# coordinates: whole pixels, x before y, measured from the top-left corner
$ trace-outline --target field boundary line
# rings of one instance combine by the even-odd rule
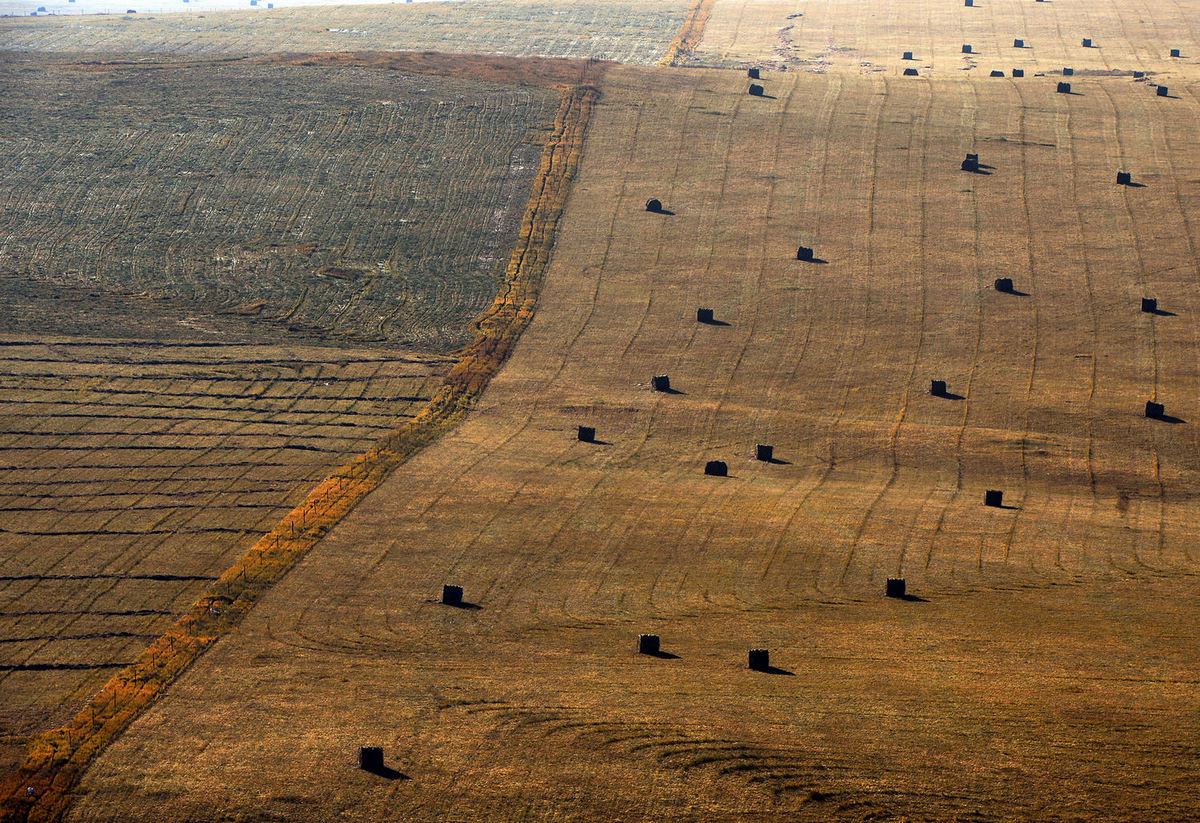
[[[477,333],[428,405],[416,417],[328,477],[225,572],[207,592],[133,663],[116,675],[65,725],[33,737],[23,765],[0,782],[0,822],[59,821],[71,803],[71,792],[90,763],[160,696],[205,650],[232,631],[266,591],[300,561],[315,544],[398,467],[460,422],[507,358],[531,320],[571,182],[579,166],[588,121],[600,92],[586,80],[565,88],[552,130],[545,141],[540,165],[501,288],[492,305],[474,321]]]
[[[679,32],[669,45],[665,56],[660,60],[659,65],[669,67],[679,65],[679,61],[683,58],[689,57],[700,43],[715,0],[695,0],[688,12]]]

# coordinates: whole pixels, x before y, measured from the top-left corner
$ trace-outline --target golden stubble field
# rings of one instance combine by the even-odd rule
[[[744,74],[718,70],[610,70],[534,323],[469,420],[396,472],[96,762],[83,781],[71,820],[482,819],[1184,819],[1196,816],[1196,607],[1197,259],[1200,163],[1194,95],[1165,98],[1126,78],[1078,78],[1076,95],[1055,95],[1052,78],[980,83],[845,74],[767,74],[765,98],[746,96]],[[392,780],[355,769],[359,745],[383,745]],[[637,633],[660,633],[667,658],[634,655]],[[442,583],[463,584],[471,609],[436,604]],[[884,578],[903,575],[916,600],[883,599]],[[775,673],[747,671],[746,650],[768,647]],[[1147,399],[1160,400],[1177,423],[1143,418]],[[964,152],[979,152],[985,175],[959,171]],[[728,461],[728,479],[702,475],[708,459]],[[755,443],[774,444],[777,464],[753,460]],[[1003,489],[1007,509],[982,506],[987,488]],[[651,392],[653,374],[668,374],[677,394]],[[576,442],[577,424],[595,425],[600,444]],[[954,398],[930,397],[929,380],[945,379]],[[697,307],[711,307],[723,325],[696,324]],[[671,216],[645,213],[646,198],[660,197]],[[1141,297],[1158,297],[1162,315],[1141,313]],[[996,293],[994,278],[1011,277],[1019,294]],[[1141,187],[1115,186],[1116,171],[1129,170]],[[825,262],[797,262],[800,243]]]
[[[964,76],[989,80],[991,71],[1002,71],[1006,77],[1017,67],[1031,76],[1036,73],[1059,74],[1065,66],[1074,69],[1077,74],[1143,71],[1169,86],[1173,80],[1195,77],[1200,63],[1200,20],[1190,3],[1167,0],[1144,0],[1132,3],[1103,0],[977,0],[969,7],[961,0],[899,0],[882,4],[851,0],[721,0],[715,4],[693,59],[697,64],[732,66],[755,64],[780,69],[821,72],[842,70],[899,75],[906,67],[941,77]],[[901,59],[905,51],[914,52],[912,61]],[[1180,49],[1180,58],[1171,58],[1171,49]],[[971,46],[971,54],[963,54],[963,45]],[[1090,48],[1083,47],[1085,37],[1093,42]]]

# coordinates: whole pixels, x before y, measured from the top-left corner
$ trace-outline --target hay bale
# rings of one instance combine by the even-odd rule
[[[903,76],[918,76],[918,69],[910,67],[903,70]]]
[[[985,505],[992,507],[1001,507],[1003,504],[1003,492],[1000,490],[985,490]]]
[[[651,198],[646,203],[645,211],[653,213],[660,213],[664,210],[661,201],[655,198]]]
[[[1117,185],[1130,185],[1132,182],[1131,173],[1127,172],[1117,171]]]
[[[638,636],[637,650],[639,654],[657,655],[660,650],[660,638],[658,635],[642,634]]]
[[[1067,67],[1063,67],[1062,72],[1063,76],[1073,76],[1074,72],[1073,68]]]
[[[1169,55],[1172,58],[1181,58],[1181,50],[1177,48],[1171,48]]]
[[[751,670],[762,671],[770,670],[769,654],[769,650],[765,649],[750,649],[748,655],[748,666]]]
[[[1012,77],[1017,78],[1026,76],[1024,69],[1014,68],[1012,71]]]
[[[748,68],[748,77],[752,79],[760,79],[760,69],[756,67]]]
[[[1157,298],[1141,298],[1141,311],[1144,313],[1155,313],[1158,309]]]
[[[977,153],[968,153],[961,165],[962,171],[975,172],[979,171],[979,158]]]
[[[669,376],[665,375],[657,375],[652,377],[652,387],[654,391],[663,392],[668,392],[671,390]]]
[[[1011,278],[997,278],[994,283],[994,287],[997,292],[1009,293],[1013,292],[1014,288],[1013,282]]]
[[[815,257],[813,248],[805,246],[800,246],[797,252],[796,259],[803,261],[812,261]]]
[[[1091,48],[1093,44],[1091,38],[1082,38],[1082,46],[1085,48]]]
[[[596,434],[595,427],[579,425],[578,430],[577,439],[582,442],[590,443],[595,442]]]
[[[930,394],[934,396],[943,397],[947,395],[947,385],[945,380],[931,380]]]
[[[756,444],[756,459],[763,462],[771,462],[773,459],[773,445]]]
[[[723,461],[713,460],[706,463],[704,471],[704,475],[724,477],[728,476],[728,469],[727,464]]]
[[[1057,85],[1057,93],[1067,94],[1071,94],[1071,83],[1059,81]]]
[[[763,96],[765,91],[763,86],[758,84],[751,84],[749,88],[749,94],[753,96]]]
[[[1013,48],[1025,48],[1024,39],[1014,39],[1013,44]]]
[[[902,578],[887,578],[885,586],[885,596],[893,598],[904,598],[906,593],[906,581]]]
[[[963,44],[961,48],[961,52],[965,54],[972,54],[972,46],[969,44]]]
[[[461,605],[463,601],[463,590],[461,586],[456,585],[444,584],[442,591],[441,602],[446,605],[457,606]]]
[[[1167,86],[1163,85],[1159,85],[1157,88],[1157,96],[1161,97],[1165,97],[1169,96],[1169,91]]]
[[[384,769],[383,748],[376,746],[361,746],[359,754],[359,765],[362,770],[374,772],[379,772]]]
[[[714,323],[714,310],[710,308],[697,308],[697,322],[709,324]]]
[[[902,58],[904,60],[913,60],[913,51],[904,51]]]
[[[1165,408],[1163,404],[1152,401],[1147,401],[1145,407],[1144,415],[1148,418],[1155,419],[1162,419],[1165,415]]]
[[[990,73],[990,77],[1003,77],[1005,76],[1002,70],[992,70]]]

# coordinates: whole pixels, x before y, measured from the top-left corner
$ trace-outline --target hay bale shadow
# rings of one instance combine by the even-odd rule
[[[752,671],[766,674],[788,676],[795,676],[794,672],[772,665],[767,665],[769,666],[754,668]]]
[[[385,765],[378,765],[376,766],[362,767],[362,770],[370,774],[389,780],[407,780],[411,779],[408,775]]]

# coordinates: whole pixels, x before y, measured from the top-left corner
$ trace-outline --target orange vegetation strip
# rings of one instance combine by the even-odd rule
[[[699,44],[702,38],[705,26],[709,18],[714,0],[695,0],[689,11],[679,32],[669,45],[667,53],[659,64],[663,66],[670,66],[677,65],[681,58],[689,56]]]
[[[586,125],[599,92],[590,85],[567,88],[543,153],[541,164],[502,289],[492,306],[475,322],[479,332],[429,404],[416,418],[325,480],[305,500],[220,577],[210,590],[136,661],[110,680],[69,724],[34,737],[24,764],[1,785],[2,821],[50,821],[60,819],[70,803],[72,789],[91,760],[122,733],[204,650],[233,629],[271,585],[282,578],[320,539],[398,466],[460,421],[504,361],[533,315],[542,276],[550,258],[555,231],[580,159]]]

